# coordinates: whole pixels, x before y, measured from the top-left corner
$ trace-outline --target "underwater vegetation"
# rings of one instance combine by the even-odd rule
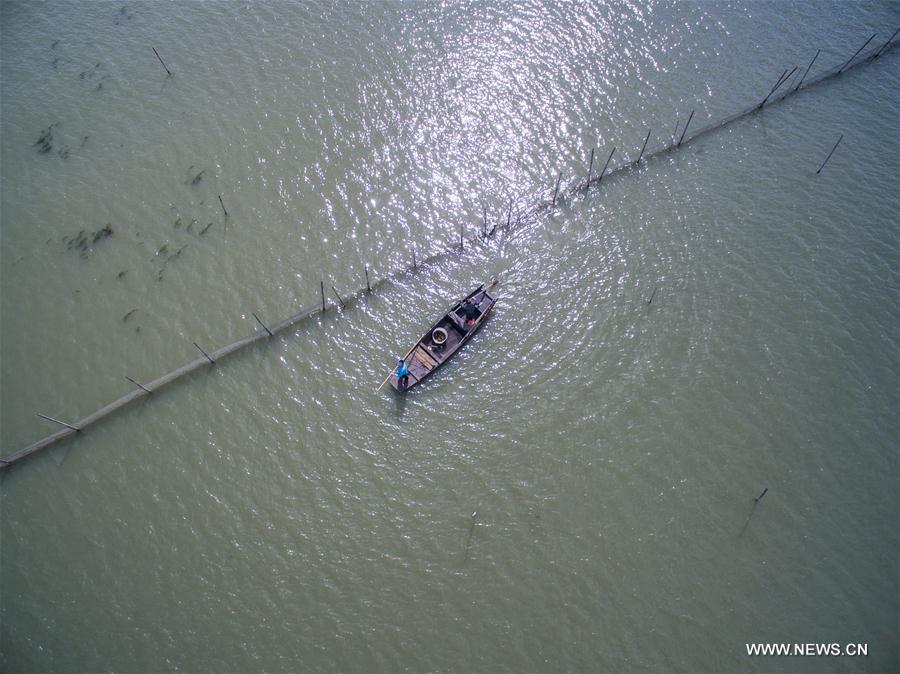
[[[160,267],[157,272],[156,277],[158,281],[162,281],[165,272],[169,263],[179,258],[184,250],[188,247],[188,244],[183,244],[176,252],[169,253],[167,243],[157,250],[156,256],[163,258]]]
[[[63,243],[66,244],[67,250],[79,250],[82,258],[87,258],[93,250],[93,246],[99,242],[113,235],[113,230],[109,222],[101,228],[93,232],[88,232],[82,228],[75,236],[63,238]]]
[[[207,170],[204,169],[195,174],[191,173],[195,166],[191,165],[188,169],[189,178],[185,182],[190,185],[195,186],[201,182],[203,175]]]
[[[54,148],[54,128],[59,127],[61,122],[55,122],[41,131],[40,135],[33,145],[37,147],[39,154],[49,154]],[[68,145],[61,145],[56,149],[56,153],[63,159],[67,159],[70,153],[70,149]],[[88,136],[85,136],[81,143],[82,148],[88,137]]]
[[[53,128],[59,125],[59,122],[52,124],[41,131],[41,134],[34,145],[38,147],[38,152],[42,154],[49,153],[53,148]]]

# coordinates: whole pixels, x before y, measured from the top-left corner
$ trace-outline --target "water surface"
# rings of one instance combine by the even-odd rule
[[[0,564],[0,655],[5,671],[892,671],[897,669],[898,551],[898,69],[895,53],[609,180],[537,221],[402,276],[346,310],[333,310],[151,397],[3,474]],[[147,381],[197,356],[192,340],[212,349],[258,329],[251,312],[274,321],[318,300],[321,281],[344,292],[362,285],[365,266],[379,278],[479,230],[485,208],[491,224],[505,220],[509,199],[525,208],[563,172],[565,186],[586,174],[589,151],[635,153],[648,129],[659,143],[694,111],[698,127],[761,99],[782,69],[806,64],[819,47],[822,70],[844,61],[874,31],[884,40],[900,23],[897,4],[806,3],[578,4],[6,3],[1,4],[0,446],[7,454],[53,430],[34,413],[76,420],[130,390],[124,375]],[[473,342],[435,377],[403,398],[374,390],[394,360],[452,299],[495,277],[502,279],[495,314]],[[866,658],[748,658],[744,644],[764,642],[867,642]],[[814,172],[841,133],[845,139],[821,175]],[[175,77],[169,78],[149,47],[156,47]],[[51,126],[51,150],[34,144]],[[113,235],[92,240],[108,222]]]

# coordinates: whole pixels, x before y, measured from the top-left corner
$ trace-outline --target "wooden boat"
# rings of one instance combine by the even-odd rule
[[[489,293],[497,283],[495,280],[487,290],[483,284],[457,303],[426,332],[406,355],[405,359],[409,369],[408,382],[405,388],[401,388],[395,370],[390,376],[390,383],[397,391],[402,392],[414,387],[444,364],[469,340],[485,321],[496,301]]]

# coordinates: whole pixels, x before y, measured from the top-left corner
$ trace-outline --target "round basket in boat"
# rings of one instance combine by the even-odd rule
[[[445,329],[439,327],[434,330],[432,334],[432,339],[436,345],[440,346],[446,343],[447,339],[447,333]]]

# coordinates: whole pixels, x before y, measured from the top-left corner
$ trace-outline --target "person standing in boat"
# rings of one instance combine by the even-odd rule
[[[407,388],[408,382],[409,369],[404,359],[400,358],[398,362],[396,370],[396,375],[398,379],[398,387],[401,391]]]

